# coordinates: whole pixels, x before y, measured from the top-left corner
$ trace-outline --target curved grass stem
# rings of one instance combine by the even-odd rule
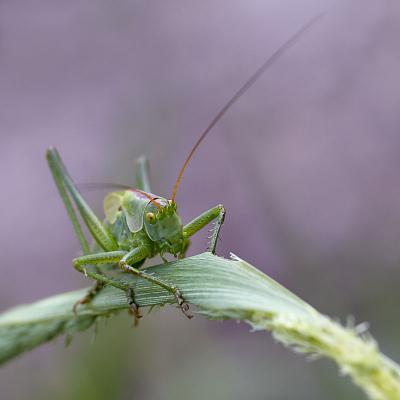
[[[366,331],[364,325],[345,327],[318,312],[304,301],[246,262],[236,257],[229,260],[208,253],[204,253],[164,265],[151,267],[147,271],[155,274],[162,279],[179,287],[187,301],[198,308],[199,313],[214,319],[233,319],[245,321],[257,330],[269,330],[277,340],[296,351],[311,355],[328,357],[336,362],[342,373],[350,375],[354,382],[363,389],[369,398],[378,400],[389,399],[400,399],[400,367],[395,363],[379,352],[378,345]],[[62,294],[27,305],[16,307],[0,315],[0,364],[62,334],[70,335],[89,328],[98,317],[105,317],[117,311],[128,308],[128,302],[124,291],[111,287],[105,287],[90,304],[80,307],[76,316],[72,311],[72,306],[86,291],[82,290]],[[141,306],[161,305],[175,302],[175,298],[164,289],[145,280],[124,274],[119,276],[122,288],[135,284],[135,302]]]

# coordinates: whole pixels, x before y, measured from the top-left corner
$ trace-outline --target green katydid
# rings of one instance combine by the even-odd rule
[[[136,188],[121,186],[119,191],[109,193],[104,200],[105,221],[101,221],[90,208],[73,182],[56,149],[50,148],[47,152],[47,160],[55,182],[83,251],[83,255],[74,259],[73,264],[76,270],[97,281],[95,287],[80,301],[73,307],[88,302],[105,284],[127,291],[130,307],[136,318],[140,317],[132,288],[126,287],[99,269],[101,265],[116,264],[124,271],[148,280],[172,293],[183,313],[190,318],[189,307],[179,289],[174,284],[164,281],[140,268],[146,259],[159,255],[165,260],[164,254],[168,253],[178,258],[184,257],[190,243],[190,237],[210,223],[215,220],[209,244],[209,251],[215,253],[219,233],[225,217],[225,210],[222,204],[211,208],[184,226],[177,211],[176,194],[184,172],[195,151],[206,136],[227,111],[284,52],[320,17],[318,16],[305,25],[287,41],[265,62],[256,71],[222,108],[197,141],[183,164],[172,192],[171,200],[150,193],[147,159],[138,159]],[[94,244],[90,246],[84,234],[78,213],[94,239]]]

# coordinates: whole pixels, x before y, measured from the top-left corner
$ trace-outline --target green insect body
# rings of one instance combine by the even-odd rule
[[[84,254],[74,259],[73,264],[78,271],[99,282],[75,307],[88,302],[105,283],[127,291],[131,308],[136,317],[140,317],[132,288],[127,289],[111,277],[107,276],[99,267],[103,265],[116,264],[125,272],[131,273],[157,284],[174,295],[179,306],[189,318],[188,306],[179,290],[172,284],[162,280],[140,268],[146,259],[159,255],[166,261],[164,254],[169,253],[178,258],[183,258],[190,243],[189,238],[213,220],[215,223],[208,250],[214,253],[220,229],[224,220],[225,210],[221,204],[208,210],[184,226],[177,212],[177,205],[175,201],[155,196],[149,192],[148,166],[143,158],[139,160],[137,171],[137,188],[109,193],[104,200],[105,221],[101,221],[90,208],[73,182],[56,149],[50,148],[47,153],[47,159],[57,187],[63,201]],[[75,208],[94,239],[95,244],[90,246],[85,236]]]
[[[190,243],[189,239],[184,235],[182,222],[177,212],[177,204],[162,198],[137,190],[133,189],[119,192],[112,192],[107,195],[104,200],[104,211],[110,232],[116,238],[119,248],[123,249],[128,251],[133,248],[144,245],[150,249],[150,253],[149,257],[153,257],[158,254],[163,257],[165,253],[171,254],[178,258],[183,258]]]
[[[148,172],[148,164],[144,158],[138,159],[135,189],[122,185],[124,190],[109,193],[104,200],[105,221],[101,221],[90,208],[73,182],[56,149],[50,148],[47,153],[47,160],[59,193],[63,201],[74,230],[82,249],[83,255],[73,260],[73,265],[78,271],[95,280],[96,285],[75,307],[91,300],[102,287],[107,284],[127,292],[130,306],[136,317],[140,317],[138,306],[135,301],[133,288],[129,287],[105,273],[100,266],[114,264],[125,272],[133,274],[142,279],[146,279],[172,293],[184,314],[190,318],[189,308],[180,290],[172,283],[164,281],[140,268],[146,259],[159,255],[166,261],[164,255],[168,253],[178,258],[184,257],[190,243],[190,237],[214,220],[215,222],[210,238],[209,249],[214,254],[219,234],[225,215],[225,209],[221,204],[211,208],[188,223],[183,225],[177,211],[177,205],[175,201],[176,193],[186,167],[200,144],[215,125],[227,111],[290,46],[321,17],[317,16],[304,26],[267,59],[223,107],[202,134],[187,157],[180,171],[172,193],[171,200],[151,194]],[[90,245],[83,231],[82,221],[94,240],[94,244]]]

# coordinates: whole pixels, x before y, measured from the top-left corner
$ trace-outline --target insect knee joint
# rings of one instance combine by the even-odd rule
[[[122,260],[121,259],[118,263],[119,266],[122,270],[127,271],[129,266],[128,265],[126,262],[127,261]]]

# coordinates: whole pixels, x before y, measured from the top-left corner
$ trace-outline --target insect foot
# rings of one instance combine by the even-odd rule
[[[119,261],[119,266],[123,271],[134,274],[155,284],[163,288],[172,294],[173,294],[180,308],[185,316],[190,319],[194,317],[189,311],[189,305],[185,302],[181,293],[175,286],[168,283],[160,279],[154,275],[147,273],[129,265],[123,260]]]
[[[142,317],[142,316],[139,311],[139,307],[135,301],[134,292],[135,291],[131,288],[129,288],[127,294],[128,298],[128,302],[130,309],[130,310],[134,317],[134,325],[135,327],[138,325],[140,317],[141,319]]]
[[[189,310],[190,310],[189,305],[185,302],[181,293],[179,290],[180,289],[175,288],[175,290],[174,295],[179,306],[181,310],[186,317],[190,319],[193,318],[193,314],[191,314]]]
[[[72,310],[75,315],[77,314],[77,309],[79,305],[90,303],[96,295],[103,287],[104,285],[100,282],[96,282],[95,284],[87,293],[83,298],[74,303]]]

